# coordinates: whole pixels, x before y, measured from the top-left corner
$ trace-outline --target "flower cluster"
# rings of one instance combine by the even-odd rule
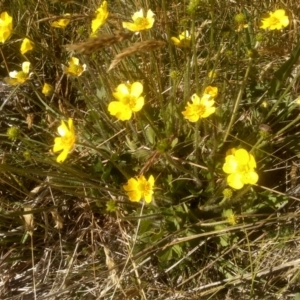
[[[280,9],[273,12],[269,13],[270,16],[267,18],[262,19],[262,23],[264,23],[259,27],[263,29],[275,30],[279,30],[289,25],[289,21],[288,16],[285,15],[285,11],[282,9]]]
[[[98,29],[104,25],[109,14],[108,10],[107,9],[107,1],[103,1],[103,2],[99,8],[97,9],[96,14],[96,18],[92,20],[91,26],[92,32],[92,36],[93,34],[94,36]]]
[[[227,177],[227,182],[229,186],[235,189],[241,189],[246,184],[255,184],[258,180],[258,175],[255,171],[256,163],[255,159],[252,154],[248,153],[245,149],[237,149],[233,148],[227,152],[227,153],[223,167],[223,171],[227,174],[229,174]]]
[[[73,149],[75,144],[76,138],[73,122],[73,121],[70,117],[68,120],[68,127],[62,119],[61,124],[58,128],[58,132],[60,136],[55,138],[54,143],[53,152],[58,152],[62,150],[62,151],[57,158],[57,162],[62,162],[66,159],[69,152]]]
[[[119,120],[123,121],[131,119],[133,112],[137,112],[141,110],[144,105],[144,97],[141,95],[143,91],[143,85],[139,82],[135,82],[131,84],[121,84],[116,88],[116,92],[113,93],[114,98],[119,101],[113,101],[109,103],[108,110],[111,115],[116,116]]]
[[[0,16],[0,42],[4,43],[10,36],[12,32],[12,17],[6,12],[2,12]]]
[[[143,199],[144,199],[146,203],[150,203],[152,200],[153,191],[154,183],[154,178],[151,174],[148,180],[142,175],[136,178],[130,178],[127,183],[127,184],[123,186],[123,187],[127,194],[130,200],[134,202],[137,202]]]

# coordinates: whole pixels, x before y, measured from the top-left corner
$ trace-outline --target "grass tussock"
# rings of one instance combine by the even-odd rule
[[[300,299],[299,252],[300,224],[299,141],[299,68],[300,44],[299,25],[300,5],[297,0],[279,1],[170,0],[104,1],[15,0],[1,2],[0,43],[1,68],[0,73],[0,299]]]

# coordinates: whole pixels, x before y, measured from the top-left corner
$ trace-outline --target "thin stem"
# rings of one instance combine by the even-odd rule
[[[232,126],[236,118],[237,111],[246,85],[252,64],[252,60],[250,57],[249,62],[244,78],[242,83],[236,100],[235,103],[232,114],[229,124],[225,133],[224,140],[223,142],[225,143],[230,132]]]

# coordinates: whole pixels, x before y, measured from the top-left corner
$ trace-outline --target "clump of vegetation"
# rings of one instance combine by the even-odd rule
[[[58,297],[65,299],[254,299],[298,299],[299,281],[299,184],[297,175],[299,162],[299,69],[297,63],[300,55],[299,32],[296,27],[300,7],[297,1],[264,3],[255,1],[237,3],[219,0],[161,1],[90,1],[4,0],[0,17],[0,35],[2,63],[0,88],[1,98],[0,187],[1,275],[0,296],[4,299],[44,299]]]

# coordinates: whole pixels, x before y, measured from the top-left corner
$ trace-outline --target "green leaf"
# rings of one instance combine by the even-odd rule
[[[172,248],[172,250],[176,253],[178,258],[182,257],[182,249],[180,245],[178,243],[176,246],[175,244]]]
[[[136,144],[129,139],[128,136],[125,136],[126,140],[126,143],[130,150],[136,150],[137,148]]]
[[[295,296],[294,300],[300,300],[300,293],[296,293],[298,294],[295,294]]]
[[[148,126],[150,127],[147,127],[145,131],[148,141],[152,144],[154,144],[155,143],[155,139],[156,135],[153,129],[151,128],[153,127]]]
[[[168,248],[164,250],[163,250],[158,254],[158,258],[161,263],[164,263],[172,259],[172,248]]]
[[[294,64],[297,62],[300,55],[300,42],[299,42],[294,49],[291,54],[291,56],[274,74],[274,76],[270,84],[270,87],[268,92],[271,97],[275,97],[276,93],[278,92],[282,85],[284,85],[287,79],[291,74],[293,69]]]

